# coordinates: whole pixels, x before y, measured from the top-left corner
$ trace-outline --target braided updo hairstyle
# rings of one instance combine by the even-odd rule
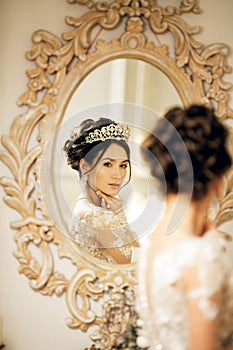
[[[75,170],[79,172],[80,177],[82,177],[80,166],[80,160],[85,159],[88,164],[92,165],[92,167],[89,171],[95,167],[98,163],[102,157],[105,152],[111,144],[115,143],[123,147],[126,152],[128,159],[130,159],[130,150],[128,144],[124,140],[112,139],[101,141],[101,140],[90,143],[86,142],[85,139],[90,133],[96,130],[101,130],[102,127],[105,127],[111,124],[117,125],[118,123],[110,119],[106,118],[99,118],[96,122],[92,119],[87,119],[82,122],[79,126],[74,128],[71,133],[70,137],[65,143],[63,149],[67,158],[67,162],[70,167]],[[98,154],[99,154],[98,158],[94,161]]]
[[[200,105],[191,105],[188,109],[183,109],[176,107],[169,110],[165,115],[165,117],[160,119],[154,131],[143,143],[144,149],[142,152],[145,159],[149,162],[151,173],[158,181],[162,190],[163,185],[165,180],[167,194],[176,193],[187,193],[192,191],[191,200],[201,200],[207,193],[211,183],[225,173],[232,163],[230,155],[227,149],[227,143],[228,131],[216,116],[213,110]],[[188,154],[189,162],[187,159]]]

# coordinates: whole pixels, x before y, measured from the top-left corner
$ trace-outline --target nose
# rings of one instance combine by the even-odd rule
[[[113,171],[112,176],[114,179],[121,179],[122,178],[121,169],[118,167],[114,167]]]

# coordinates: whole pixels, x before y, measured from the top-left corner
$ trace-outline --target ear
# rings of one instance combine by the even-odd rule
[[[82,174],[84,174],[90,170],[90,166],[86,161],[86,160],[82,158],[80,161],[80,169]]]

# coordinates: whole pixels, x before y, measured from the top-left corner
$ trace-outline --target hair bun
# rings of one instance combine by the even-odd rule
[[[199,199],[206,195],[210,183],[223,174],[231,165],[231,159],[227,147],[227,141],[228,131],[216,116],[213,110],[200,105],[191,105],[188,109],[183,109],[176,107],[170,110],[165,114],[165,118],[160,119],[153,135],[147,139],[144,145],[159,162],[155,163],[150,155],[151,171],[152,175],[159,180],[161,185],[166,180],[167,193],[189,192],[192,185],[193,187],[193,199]],[[191,163],[187,161],[187,150],[190,157]],[[191,182],[190,171],[193,175],[193,184]],[[180,137],[176,137],[178,132]],[[147,154],[144,158],[148,159]]]
[[[95,145],[96,146],[103,141],[99,140],[92,143],[88,143],[85,141],[87,136],[92,132],[96,130],[101,130],[102,126],[107,126],[113,124],[117,124],[116,122],[108,118],[100,117],[97,121],[93,120],[94,119],[89,118],[81,122],[79,126],[73,128],[70,134],[70,138],[66,141],[64,145],[63,150],[66,155],[68,165],[70,165],[72,169],[77,170],[80,174],[80,160],[86,156],[92,149]]]

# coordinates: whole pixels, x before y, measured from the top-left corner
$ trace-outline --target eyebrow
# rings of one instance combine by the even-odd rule
[[[106,158],[102,158],[101,161],[104,161],[109,160],[113,162],[117,160],[112,158],[107,157]],[[122,163],[129,162],[129,159],[126,159],[121,162]]]

